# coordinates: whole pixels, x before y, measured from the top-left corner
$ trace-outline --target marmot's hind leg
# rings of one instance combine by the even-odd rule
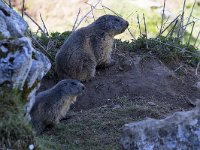
[[[66,79],[70,79],[70,77],[68,75],[67,76],[65,72],[61,72],[57,73],[57,74],[60,80]]]
[[[40,121],[33,121],[33,126],[37,134],[41,134],[44,130],[45,129],[45,125]]]
[[[115,65],[115,61],[112,59],[110,55],[108,55],[105,61],[101,63],[97,66],[97,68],[104,69],[112,66]]]
[[[83,61],[82,67],[81,71],[79,75],[79,80],[84,82],[84,81],[88,82],[87,81],[93,80],[91,79],[95,77],[96,69],[96,62],[93,60],[88,56],[89,57],[86,57]]]
[[[57,64],[55,70],[56,68],[56,72],[57,74],[59,79],[61,80],[66,79],[70,79],[70,76],[68,75],[67,74],[65,70],[66,69],[61,67],[65,67]]]

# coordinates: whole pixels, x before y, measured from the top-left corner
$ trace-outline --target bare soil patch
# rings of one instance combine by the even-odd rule
[[[44,146],[43,149],[78,149],[83,150],[94,149],[99,150],[116,149],[122,149],[119,143],[121,132],[121,127],[126,123],[142,120],[148,117],[159,119],[177,111],[187,110],[193,107],[190,102],[200,97],[200,93],[193,85],[198,81],[198,77],[194,75],[195,69],[188,66],[180,67],[181,63],[180,62],[172,63],[167,65],[149,53],[135,53],[124,50],[114,50],[113,57],[116,62],[112,67],[101,69],[97,69],[96,77],[92,81],[85,83],[86,89],[85,93],[79,97],[76,103],[72,106],[65,119],[59,124],[53,128],[48,129],[43,135],[39,137],[41,142]],[[57,77],[50,79],[43,79],[40,90],[41,91],[51,87],[58,81]]]
[[[97,69],[96,76],[92,81],[85,83],[86,89],[85,93],[79,97],[77,101],[71,108],[73,111],[77,111],[86,110],[98,107],[111,107],[116,105],[114,101],[118,98],[125,97],[130,100],[135,104],[156,105],[170,109],[168,110],[178,109],[178,110],[190,108],[192,106],[187,102],[194,101],[200,97],[200,93],[193,85],[198,81],[198,77],[195,74],[195,68],[189,67],[191,66],[184,65],[179,62],[173,63],[167,65],[160,60],[159,60],[151,54],[142,52],[140,53],[129,52],[124,50],[114,50],[113,57],[116,63],[112,66],[108,68],[102,69],[101,68]],[[44,79],[42,82],[39,92],[49,88],[54,85],[58,80],[56,76],[54,79]],[[183,65],[180,69],[176,69]]]

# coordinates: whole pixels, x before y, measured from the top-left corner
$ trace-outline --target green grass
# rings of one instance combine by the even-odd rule
[[[60,124],[54,128],[48,131],[39,137],[38,138],[46,149],[56,149],[85,150],[116,150],[121,149],[119,142],[120,137],[121,133],[121,127],[126,123],[134,121],[138,121],[144,119],[145,117],[160,118],[163,116],[159,111],[159,107],[156,106],[154,107],[139,105],[134,104],[131,100],[129,100],[125,97],[120,97],[115,100],[115,104],[118,104],[122,107],[114,109],[105,107],[106,108],[98,108],[85,111],[81,112],[69,112],[69,115],[73,116],[69,119],[64,121]]]
[[[0,87],[0,119],[1,117],[0,126],[0,149],[28,149],[29,145],[32,144],[36,146],[36,142],[34,138],[34,134],[32,131],[31,127],[24,122],[23,109],[23,104],[21,98],[21,93],[16,90],[11,90],[4,87]]]
[[[46,76],[46,77],[51,78],[52,78],[56,75],[55,70],[55,56],[58,50],[67,38],[71,33],[70,31],[66,31],[62,33],[56,32],[51,33],[49,34],[51,35],[47,36],[43,34],[39,35],[35,35],[40,44],[36,43],[38,42],[33,42],[33,45],[38,49],[44,49],[42,47],[43,47],[45,47],[46,52],[48,53],[47,57],[50,59],[52,66],[50,70],[48,72]],[[41,47],[41,44],[43,46]]]
[[[39,35],[40,36],[36,35],[37,39],[41,45],[38,45],[40,44],[35,43],[35,42],[33,43],[36,48],[41,49],[41,47],[42,49],[41,44],[43,47],[44,46],[48,53],[51,58],[49,58],[54,60],[57,50],[58,50],[67,38],[71,33],[70,31],[66,31],[62,33],[57,32],[53,32],[48,36],[47,36],[43,34]]]
[[[191,45],[182,44],[178,38],[172,37],[163,37],[163,36],[156,38],[148,38],[147,40],[145,36],[142,36],[131,42],[126,41],[124,42],[120,41],[122,40],[116,40],[116,43],[118,47],[118,49],[124,49],[138,53],[151,53],[158,57],[161,61],[168,63],[173,62],[182,62],[190,65],[194,67],[196,67],[198,63],[200,60],[200,53],[196,48]]]

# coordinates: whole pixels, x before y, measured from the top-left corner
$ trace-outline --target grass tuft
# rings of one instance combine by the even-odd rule
[[[21,99],[21,93],[16,90],[8,90],[10,89],[5,90],[5,88],[1,87],[0,88],[0,119],[1,117],[0,126],[0,149],[28,149],[29,145],[32,145],[30,144],[36,145],[35,143],[34,134],[32,131],[31,127],[27,125],[24,121],[23,110],[23,105]]]
[[[124,49],[135,52],[150,52],[156,56],[161,60],[166,63],[175,62],[182,62],[191,65],[192,67],[196,67],[200,60],[200,55],[199,51],[195,47],[191,45],[187,46],[186,44],[182,44],[180,40],[178,38],[172,37],[165,37],[161,36],[158,38],[150,38],[146,39],[145,35],[144,35],[134,40],[136,41],[129,42],[127,41],[123,42],[119,40],[116,41],[119,50],[120,49]],[[148,47],[147,49],[147,45],[148,43]]]
[[[154,107],[134,104],[134,102],[129,99],[125,96],[119,97],[113,102],[117,105],[122,106],[118,108],[110,108],[110,106],[106,107],[101,107],[81,112],[69,112],[68,115],[74,116],[67,120],[64,120],[54,128],[45,133],[38,138],[42,144],[45,149],[56,149],[85,150],[92,149],[101,150],[105,150],[103,149],[109,150],[116,149],[114,150],[120,149],[119,140],[121,132],[121,127],[126,123],[137,121],[141,120],[147,117],[158,118],[162,118],[162,113],[160,113],[160,108],[156,106]]]
[[[51,69],[49,71],[46,76],[48,78],[52,78],[56,75],[55,70],[55,56],[58,50],[62,45],[67,38],[68,38],[71,33],[70,31],[67,31],[62,33],[56,32],[51,33],[49,34],[51,35],[47,36],[43,34],[39,35],[40,36],[36,35],[35,34],[37,42],[33,42],[33,45],[38,49],[43,49],[45,48],[46,53],[48,53],[47,58],[48,56],[50,60],[52,65]],[[42,45],[43,47],[41,47]]]

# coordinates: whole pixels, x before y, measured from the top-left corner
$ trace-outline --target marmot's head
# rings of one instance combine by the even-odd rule
[[[57,83],[56,87],[57,87],[61,90],[61,94],[64,95],[68,95],[77,96],[81,94],[82,94],[82,93],[85,89],[85,87],[80,81],[71,79],[64,79],[66,80],[61,80],[61,81]]]
[[[124,32],[127,27],[128,27],[129,23],[125,20],[122,18],[118,16],[110,15],[105,15],[100,17],[94,22],[94,26],[99,26],[97,27],[105,31],[106,33],[107,31],[110,35],[114,36],[123,32]]]

